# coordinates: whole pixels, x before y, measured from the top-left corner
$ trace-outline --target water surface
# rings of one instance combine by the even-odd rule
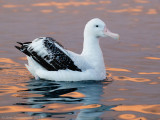
[[[159,51],[160,47],[159,36],[160,24],[159,20],[160,16],[160,9],[159,7],[160,1],[156,0],[122,0],[124,1],[110,0],[60,0],[62,1],[55,0],[53,1],[49,0],[45,1],[21,0],[2,0],[0,4],[0,60],[0,119],[4,120],[9,119],[21,120],[23,119],[30,120],[34,119],[47,120],[69,120],[73,119],[80,120],[160,120],[160,67],[159,69],[160,61]],[[35,81],[23,65],[27,62],[24,55],[14,48],[16,41],[22,41],[20,42],[30,41],[40,36],[48,36],[53,37],[63,44],[67,48],[78,53],[81,53],[83,42],[83,30],[87,21],[96,17],[100,18],[106,22],[108,28],[112,31],[120,34],[121,38],[120,42],[108,38],[104,38],[100,40],[101,47],[103,52],[107,72],[108,80],[97,82],[92,81],[88,82],[58,82],[43,80]]]

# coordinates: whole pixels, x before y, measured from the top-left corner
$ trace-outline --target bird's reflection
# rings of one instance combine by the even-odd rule
[[[32,116],[37,116],[45,118],[46,117],[53,117],[53,119],[55,115],[66,115],[77,114],[77,110],[79,110],[76,120],[89,120],[100,119],[99,117],[103,112],[104,111],[109,111],[113,106],[106,106],[101,104],[100,101],[102,99],[101,95],[103,94],[103,86],[107,85],[112,82],[104,81],[98,81],[100,82],[92,81],[71,82],[59,82],[43,80],[35,80],[31,79],[28,83],[27,88],[26,90],[20,91],[18,92],[27,92],[33,94],[33,96],[25,97],[22,98],[27,100],[25,101],[27,102],[16,103],[16,105],[26,105],[32,108],[36,108],[43,109],[47,106],[46,105],[50,106],[54,106],[55,102],[57,104],[68,105],[72,104],[72,106],[77,106],[77,104],[81,104],[80,105],[77,109],[73,109],[69,108],[64,111],[57,111],[59,112],[49,111],[53,109],[44,110],[47,112],[28,112],[26,113]],[[77,93],[79,94],[75,96],[73,95],[68,95],[72,93]],[[36,96],[39,95],[41,96]]]

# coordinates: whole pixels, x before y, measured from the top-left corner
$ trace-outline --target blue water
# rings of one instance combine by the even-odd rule
[[[111,82],[102,81],[104,82],[96,82],[92,81],[88,82],[87,81],[83,82],[55,82],[43,80],[35,81],[37,80],[30,80],[27,84],[27,88],[28,89],[19,91],[23,94],[27,92],[32,94],[41,95],[39,96],[18,96],[23,98],[21,99],[25,99],[25,102],[19,102],[15,104],[18,105],[22,106],[26,106],[30,108],[35,108],[43,110],[39,112],[38,111],[30,112],[24,110],[23,114],[24,113],[28,115],[33,116],[36,118],[44,118],[48,117],[57,118],[62,118],[66,119],[66,116],[73,116],[77,115],[76,118],[81,120],[86,119],[95,119],[99,118],[101,114],[105,111],[111,111],[111,108],[117,106],[115,105],[105,105],[100,102],[102,98],[103,91],[103,87],[108,85]],[[73,117],[67,117],[70,119]],[[72,95],[70,94],[68,93],[72,93]]]

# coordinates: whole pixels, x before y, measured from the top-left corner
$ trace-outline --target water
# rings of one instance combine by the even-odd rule
[[[69,0],[53,1],[49,0],[45,1],[21,0],[6,0],[0,2],[0,78],[0,119],[3,120],[38,120],[75,120],[145,120],[160,120],[160,69],[159,67],[160,63],[159,48],[160,50],[159,36],[160,24],[159,19],[160,15],[159,0],[126,0],[120,1],[114,0],[110,1],[96,0],[91,1],[89,0]],[[87,20],[97,17],[107,22],[108,28],[112,31],[120,34],[121,38],[120,42],[107,38],[103,38],[100,42],[104,57],[108,78],[109,79],[101,82],[58,82],[43,80],[35,81],[23,65],[27,62],[24,55],[14,48],[16,41],[22,41],[20,42],[30,41],[39,36],[49,36],[53,37],[63,44],[67,48],[78,53],[81,53],[83,42],[83,30]]]

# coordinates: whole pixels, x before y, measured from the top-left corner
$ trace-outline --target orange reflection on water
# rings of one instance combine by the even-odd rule
[[[10,69],[4,69],[0,71],[4,74],[6,74],[10,75],[10,78],[12,74],[13,75],[12,77],[13,79],[13,76],[17,76],[17,75],[20,76],[26,77],[24,76],[28,75],[29,72],[25,70],[27,69],[22,68],[24,69],[20,68],[14,68]],[[19,77],[17,77],[17,78],[18,78]]]
[[[23,112],[21,111],[26,112],[42,112],[42,109],[34,108],[29,108],[25,106],[0,106],[0,113],[8,113],[19,112]]]
[[[160,115],[160,104],[156,104],[158,105],[123,105],[112,108],[113,110],[118,111],[131,111],[143,113],[148,114],[153,114]]]
[[[53,118],[40,118],[42,119],[38,119],[41,120],[53,120]],[[54,120],[61,120],[58,118],[54,118]]]
[[[12,64],[18,66],[19,64],[8,58],[0,58],[0,63],[7,63]]]
[[[56,112],[60,111],[65,112],[77,110],[84,109],[97,108],[102,106],[98,104],[83,105],[77,105],[77,106],[74,104],[62,104],[56,103],[54,104],[47,105],[47,108],[50,109],[54,109],[54,112]]]
[[[154,84],[159,84],[159,82],[152,82],[148,84],[156,85]]]
[[[121,91],[125,91],[129,89],[121,88],[117,90]]]
[[[69,6],[81,6],[94,5],[97,3],[89,1],[81,2],[75,1],[71,1],[69,2],[51,2],[39,3],[33,4],[31,5],[36,7],[40,7],[44,6],[42,7],[49,6],[54,6],[60,9],[62,9]]]
[[[126,81],[139,82],[145,82],[152,81],[150,79],[142,78],[135,78],[124,76],[113,76],[113,79],[117,80]]]
[[[106,70],[111,71],[115,71],[128,72],[132,72],[130,70],[119,68],[106,68]]]
[[[18,58],[21,60],[25,60],[26,62],[27,58],[28,57],[22,57]]]
[[[156,9],[149,9],[147,13],[148,14],[158,14]]]
[[[7,8],[12,8],[21,7],[25,7],[22,5],[17,5],[9,4],[7,5],[2,5],[2,7]]]
[[[146,118],[142,117],[136,117],[136,115],[132,114],[123,114],[118,117],[125,120],[148,120]]]
[[[116,10],[108,10],[108,12],[117,13],[121,13],[125,12],[132,13],[137,13],[142,12],[143,7],[141,6],[139,6],[135,8],[122,9]]]
[[[119,13],[127,12],[129,10],[127,9],[121,9],[119,10],[108,10],[108,12]]]
[[[0,106],[0,113],[9,113],[20,112],[24,111],[22,112],[45,112],[43,111],[48,112],[60,112],[58,111],[65,112],[77,110],[84,109],[88,109],[101,107],[101,105],[97,104],[86,105],[82,106],[76,106],[72,104],[62,104],[54,103],[56,104],[52,104],[45,106],[47,107],[43,109],[41,108],[29,108],[26,106]]]
[[[140,72],[137,74],[143,74],[147,75],[154,74],[160,74],[160,72],[147,72],[149,73],[145,72]]]
[[[29,74],[28,70],[27,72],[24,66],[22,66],[19,64],[13,61],[12,59],[8,58],[0,58],[0,64],[1,72],[0,77],[4,78],[0,80],[2,81],[1,82],[5,83],[14,81],[15,80],[22,79],[24,80],[26,76],[28,79]]]
[[[135,2],[140,3],[149,3],[151,1],[145,0],[134,0]]]
[[[115,98],[107,100],[108,101],[122,101],[127,99],[124,98]]]
[[[156,57],[145,57],[145,59],[149,59],[156,60],[160,60],[160,58]]]
[[[14,86],[2,85],[0,85],[0,89],[1,87],[0,92],[0,96],[11,93],[16,93],[18,91],[23,90],[27,90],[24,88],[22,88]]]
[[[60,96],[63,96],[66,97],[64,96],[69,97],[74,97],[81,98],[85,97],[85,95],[79,92],[73,92],[66,94]]]
[[[88,109],[101,107],[101,105],[97,104],[90,104],[92,105],[79,106],[74,107],[70,108],[68,107],[65,109],[63,110],[67,111],[71,111],[83,109]]]
[[[70,104],[66,104],[58,103],[52,103],[54,104],[46,105],[46,107],[50,108],[48,109],[53,109],[58,111],[58,109],[61,109],[66,108],[72,106]]]

